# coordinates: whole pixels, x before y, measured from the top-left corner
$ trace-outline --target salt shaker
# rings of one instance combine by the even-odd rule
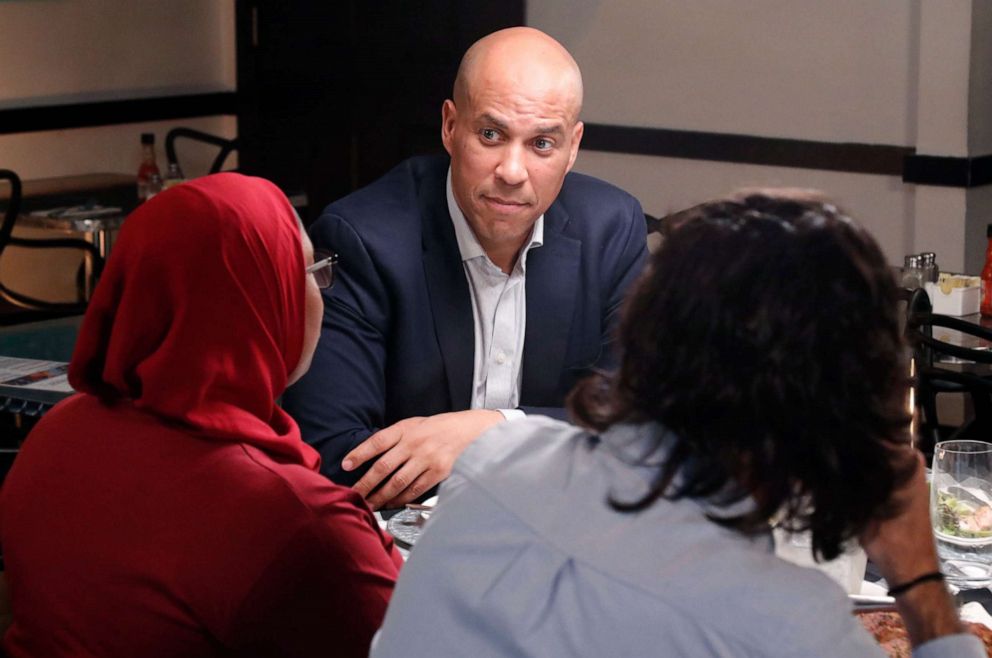
[[[934,252],[924,252],[920,254],[922,261],[921,265],[923,273],[922,283],[930,282],[937,283],[939,276],[939,268],[936,262],[936,256]]]
[[[902,287],[909,289],[921,288],[925,282],[922,255],[906,255],[901,277],[901,283]]]

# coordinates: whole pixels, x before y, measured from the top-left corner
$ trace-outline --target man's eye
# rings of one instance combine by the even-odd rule
[[[489,128],[485,128],[480,131],[483,138],[488,141],[495,141],[498,137],[498,133],[495,129]]]
[[[534,143],[535,148],[540,151],[545,151],[553,149],[553,144],[550,140],[542,138],[538,138]]]

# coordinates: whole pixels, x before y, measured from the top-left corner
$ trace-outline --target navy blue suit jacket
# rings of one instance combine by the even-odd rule
[[[321,452],[323,473],[339,483],[353,484],[363,471],[345,472],[339,467],[344,455],[379,429],[408,417],[469,409],[473,382],[474,328],[470,294],[446,201],[447,157],[419,157],[408,160],[371,185],[329,205],[309,231],[315,247],[336,251],[340,259],[336,285],[326,292],[323,333],[309,372],[283,396],[283,406],[299,423],[304,439]],[[564,417],[563,400],[576,381],[594,368],[608,366],[611,336],[626,287],[638,276],[646,257],[645,221],[638,201],[628,194],[595,178],[569,173],[557,199],[545,213],[544,245],[528,252],[526,279],[526,324],[520,399],[523,411]]]

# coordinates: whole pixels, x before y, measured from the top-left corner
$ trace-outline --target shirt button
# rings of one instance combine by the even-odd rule
[[[502,351],[498,351],[495,358],[497,365],[503,365],[506,361],[506,354]]]

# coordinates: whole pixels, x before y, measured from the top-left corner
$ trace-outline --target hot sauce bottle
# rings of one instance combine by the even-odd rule
[[[981,279],[982,295],[981,299],[980,312],[982,316],[992,316],[992,223],[987,226],[988,247],[987,247],[985,264],[981,274]]]

